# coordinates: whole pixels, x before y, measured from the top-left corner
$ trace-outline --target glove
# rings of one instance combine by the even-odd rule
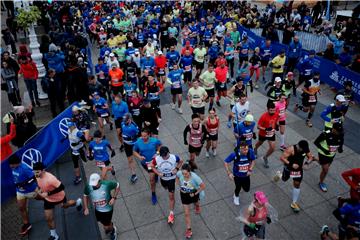
[[[269,127],[264,130],[268,132],[269,132],[273,130],[273,128],[271,127]]]
[[[253,133],[253,139],[256,139],[257,138],[256,133]]]
[[[111,155],[111,157],[113,157],[117,154],[115,154],[115,150],[112,150]]]
[[[188,145],[188,144],[187,140],[184,140],[184,144],[187,145]]]
[[[266,220],[267,220],[267,224],[270,224],[272,222],[270,217],[267,217]]]
[[[248,226],[253,230],[257,229],[256,228],[256,224],[254,223],[250,223]]]

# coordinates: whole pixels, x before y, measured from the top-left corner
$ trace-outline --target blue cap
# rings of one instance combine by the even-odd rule
[[[310,50],[309,53],[309,55],[315,55],[316,54],[315,50]]]

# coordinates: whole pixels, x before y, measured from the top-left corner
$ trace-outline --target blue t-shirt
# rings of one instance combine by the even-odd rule
[[[96,110],[96,113],[100,114],[104,114],[108,113],[107,109],[103,109],[102,107],[104,107],[107,102],[104,98],[101,97],[98,99],[93,98],[92,100]]]
[[[183,69],[178,69],[169,72],[168,77],[172,83],[171,88],[172,89],[178,89],[182,87],[182,82]]]
[[[123,117],[124,115],[129,112],[128,106],[126,102],[122,101],[118,104],[114,101],[112,103],[112,114],[114,115],[114,119],[124,118]]]
[[[255,159],[255,157],[254,153],[252,149],[247,150],[249,151],[247,155],[242,155],[239,149],[238,157],[237,157],[235,152],[231,153],[224,161],[224,162],[229,163],[233,161],[234,161],[233,168],[233,175],[239,177],[246,177],[251,164]]]
[[[345,215],[347,220],[347,222],[348,224],[359,228],[360,226],[360,203],[355,203],[357,204],[346,204],[341,208],[339,209],[341,215]]]
[[[133,83],[131,85],[127,84],[124,84],[124,91],[125,91],[127,96],[130,97],[132,96],[132,92],[135,91],[136,91],[137,87],[137,85]]]
[[[28,181],[28,183],[21,187],[16,186],[16,191],[22,193],[29,193],[35,191],[36,187],[37,187],[37,183],[35,179],[32,178],[34,178],[34,174],[32,170],[23,163],[20,164],[20,165],[12,170],[13,178],[15,184],[23,183],[26,181]],[[34,179],[31,181],[29,180]]]
[[[237,133],[239,136],[244,138],[246,142],[247,145],[250,146],[252,145],[253,134],[254,130],[255,122],[252,122],[251,125],[245,125],[245,123],[244,121],[240,123],[234,128],[234,133]]]
[[[109,155],[107,151],[107,147],[110,146],[110,143],[105,139],[100,142],[101,143],[96,143],[96,141],[91,141],[89,145],[89,149],[94,152],[93,153],[94,158],[96,161],[100,161],[104,162],[108,160],[109,160]]]
[[[139,129],[137,125],[133,122],[130,123],[132,124],[127,124],[124,122],[121,123],[122,132],[122,136],[125,144],[133,145],[135,143],[137,136],[139,132]]]
[[[157,151],[157,149],[161,144],[160,140],[159,140],[156,138],[150,137],[146,143],[145,144],[142,138],[140,138],[135,142],[133,150],[139,153],[140,155],[145,157],[145,160],[142,160],[141,163],[144,164],[147,162],[150,162]]]

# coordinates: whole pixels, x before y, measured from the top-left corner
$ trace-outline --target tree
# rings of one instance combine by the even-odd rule
[[[31,6],[27,9],[29,10],[21,9],[19,9],[19,13],[16,18],[17,20],[18,26],[24,28],[22,29],[27,29],[33,24],[37,22],[41,17],[41,13],[37,6]]]

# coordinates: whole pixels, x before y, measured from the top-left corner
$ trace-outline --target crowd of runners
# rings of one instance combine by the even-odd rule
[[[112,162],[128,160],[129,180],[136,189],[140,165],[149,175],[150,189],[149,198],[154,206],[158,203],[156,186],[160,183],[169,194],[169,207],[168,224],[176,224],[174,212],[175,194],[180,194],[185,218],[184,234],[187,239],[193,236],[190,211],[193,204],[196,214],[201,214],[201,201],[205,198],[206,187],[198,173],[197,157],[203,149],[207,158],[215,157],[222,143],[218,141],[221,120],[217,114],[218,108],[228,108],[227,127],[233,129],[234,149],[224,160],[224,176],[234,182],[233,203],[238,206],[240,195],[250,191],[254,168],[268,168],[275,161],[281,161],[284,165],[273,178],[273,182],[293,180],[292,201],[289,205],[296,213],[302,210],[299,201],[301,183],[306,170],[313,161],[321,165],[318,184],[322,192],[327,192],[326,176],[336,155],[343,152],[344,138],[344,123],[348,109],[354,102],[351,82],[346,82],[343,90],[338,92],[331,103],[322,112],[320,116],[313,116],[321,89],[321,75],[313,69],[315,52],[311,49],[305,57],[301,57],[302,49],[297,36],[293,37],[290,51],[283,49],[275,54],[272,40],[265,39],[261,45],[251,50],[248,37],[238,32],[239,19],[246,15],[251,4],[242,2],[145,2],[54,2],[44,6],[53,17],[50,22],[50,27],[56,30],[49,39],[47,52],[44,56],[47,69],[45,84],[48,88],[52,114],[56,116],[56,108],[63,110],[66,95],[69,102],[78,101],[72,108],[72,118],[68,123],[68,136],[58,141],[69,141],[74,169],[74,185],[82,183],[81,165],[95,164],[99,170],[88,176],[85,189],[78,200],[66,199],[66,187],[53,175],[46,171],[42,163],[33,163],[33,172],[14,155],[9,160],[17,190],[17,200],[23,223],[20,234],[25,236],[32,227],[27,213],[27,199],[35,198],[43,201],[45,214],[52,240],[59,239],[54,220],[54,207],[58,205],[64,208],[75,206],[87,216],[91,211],[90,204],[94,205],[96,219],[103,225],[105,233],[112,239],[117,239],[116,227],[112,220],[115,202],[121,193],[119,182],[113,180],[116,173]],[[339,198],[339,206],[333,213],[340,222],[339,237],[324,226],[321,232],[321,239],[360,239],[360,169],[352,169],[341,174],[352,190],[349,199]],[[158,137],[162,120],[161,103],[162,95],[171,95],[171,108],[181,116],[184,108],[191,108],[192,114],[183,131],[183,142],[188,148],[189,155],[183,159]],[[9,100],[14,106],[21,104],[18,86],[18,74],[23,74],[33,107],[40,106],[36,89],[30,84],[37,76],[30,56],[20,56],[20,70],[14,68],[15,64],[9,53],[5,51],[1,74],[7,84]],[[313,118],[321,118],[324,122],[324,130],[313,143],[304,139],[296,143],[286,141],[287,110],[291,101],[296,102],[294,111],[307,113],[305,124],[311,129]],[[243,221],[245,235],[251,239],[265,239],[265,225],[274,221],[268,209],[269,203],[265,192],[257,191]],[[253,91],[262,87],[266,89],[266,108],[261,116],[255,116],[252,110],[251,99]],[[87,54],[79,44],[79,39],[92,48],[100,48],[94,75],[86,72]],[[7,116],[11,126],[9,131],[14,131],[14,119],[25,112],[26,108],[17,107],[17,114]],[[67,42],[57,36],[65,33],[75,35],[72,42]],[[283,151],[280,160],[270,157],[277,148]],[[107,136],[115,130],[118,142],[109,142]],[[266,142],[267,150],[262,156],[257,151]],[[309,151],[311,143],[317,147],[317,153]],[[73,82],[66,82],[67,73],[71,75]],[[86,82],[81,81],[85,70]],[[301,101],[297,102],[297,95],[301,95]],[[113,148],[119,144],[120,149]]]

